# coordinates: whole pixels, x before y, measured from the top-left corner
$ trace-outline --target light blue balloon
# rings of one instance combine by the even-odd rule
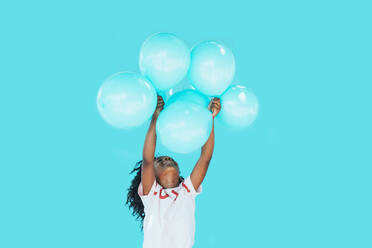
[[[196,45],[196,46],[192,48],[191,55],[191,62],[188,74],[189,79],[196,89],[208,96],[220,96],[230,85],[234,77],[235,71],[235,59],[230,49],[223,45],[213,41],[206,41]]]
[[[118,128],[128,128],[138,126],[142,124],[151,117],[156,107],[157,101],[157,95],[155,89],[147,79],[139,73],[125,72],[121,72],[113,75],[106,79],[98,91],[97,100],[97,106],[100,114],[107,123]]]
[[[179,92],[184,90],[191,89],[195,90],[195,87],[192,86],[188,80],[183,80],[175,86],[165,91],[158,91],[157,93],[162,96],[165,102],[167,102],[168,101],[170,97]]]
[[[161,112],[158,118],[156,126],[156,131],[162,144],[170,150],[177,153],[184,153],[182,154],[190,153],[202,147],[208,139],[211,132],[212,124],[212,115],[210,111],[199,105],[191,102],[179,101],[170,105]]]
[[[194,103],[206,108],[208,107],[210,101],[208,97],[207,97],[201,93],[195,90],[189,89],[187,89],[176,93],[170,97],[165,106],[166,107],[175,102],[182,101],[184,101]]]
[[[252,124],[255,120],[259,110],[259,106],[257,98],[253,92],[245,87],[240,85],[231,85],[221,97],[221,110],[217,117],[223,121],[227,125],[234,128],[242,128],[247,127]]]
[[[175,36],[175,35],[167,33],[157,33],[147,38],[143,44],[140,51],[139,66],[142,74],[149,78],[152,84],[153,84],[157,91],[165,91],[175,86],[186,76],[190,63],[190,52],[185,42]]]

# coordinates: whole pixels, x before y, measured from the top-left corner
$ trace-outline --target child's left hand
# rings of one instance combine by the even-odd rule
[[[208,108],[212,113],[212,117],[215,118],[220,111],[221,110],[221,106],[220,99],[216,97],[212,99],[208,106]]]

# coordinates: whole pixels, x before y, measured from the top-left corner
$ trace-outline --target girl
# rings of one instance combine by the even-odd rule
[[[151,121],[150,126],[147,132],[143,149],[143,159],[137,163],[131,173],[137,172],[128,191],[127,199],[126,203],[133,212],[134,216],[141,220],[141,227],[144,232],[144,237],[143,248],[191,248],[194,243],[195,223],[195,197],[202,192],[202,182],[205,176],[212,157],[214,146],[214,119],[221,109],[220,99],[216,98],[212,99],[209,105],[209,109],[212,113],[212,129],[209,138],[202,148],[200,157],[193,169],[192,173],[185,179],[180,176],[180,170],[177,162],[167,156],[154,157],[156,142],[156,132],[155,128],[157,119],[164,106],[164,102],[161,96],[158,96],[158,102]]]

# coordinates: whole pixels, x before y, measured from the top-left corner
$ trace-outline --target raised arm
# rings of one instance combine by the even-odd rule
[[[156,144],[156,122],[159,115],[164,106],[164,102],[161,96],[158,96],[157,106],[153,114],[146,136],[143,148],[142,168],[141,179],[143,190],[143,195],[147,195],[150,191],[155,179],[154,159]]]
[[[196,190],[197,190],[204,179],[210,163],[213,154],[215,138],[214,135],[214,119],[217,115],[219,112],[221,108],[220,99],[218,98],[213,98],[209,104],[209,108],[212,112],[212,129],[209,137],[207,141],[203,146],[202,148],[200,157],[193,169],[193,170],[190,176],[191,181],[195,189]]]

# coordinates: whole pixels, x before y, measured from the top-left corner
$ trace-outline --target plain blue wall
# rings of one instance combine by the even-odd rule
[[[205,40],[221,41],[233,50],[236,58],[235,82],[252,88],[260,100],[260,112],[256,121],[249,129],[234,132],[216,124],[215,154],[203,185],[204,190],[197,200],[195,248],[228,247],[328,247],[372,247],[371,184],[372,171],[371,146],[371,65],[371,1],[114,1],[4,1],[0,3],[0,93],[1,116],[0,143],[0,247],[91,247],[141,247],[143,237],[138,224],[124,205],[125,195],[131,178],[128,174],[140,156],[148,123],[129,132],[109,127],[100,117],[96,108],[96,94],[103,80],[115,72],[126,70],[138,71],[139,48],[146,37],[155,32],[172,32],[185,40],[190,47],[197,42]],[[160,145],[157,153],[171,155],[180,163],[183,175],[188,176],[200,152],[187,155],[172,154]]]

